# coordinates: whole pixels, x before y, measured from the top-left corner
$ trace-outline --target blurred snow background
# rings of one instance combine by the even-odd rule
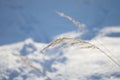
[[[120,68],[115,64],[110,61],[106,56],[96,49],[80,49],[79,46],[73,47],[64,48],[56,47],[46,50],[44,54],[40,54],[40,50],[53,40],[57,38],[65,36],[68,37],[72,37],[86,40],[95,45],[99,47],[106,52],[111,56],[120,64],[120,50],[119,52],[120,46],[120,21],[119,0],[75,0],[77,1],[71,0],[63,0],[59,1],[53,0],[49,1],[41,0],[0,0],[0,80],[57,80],[120,80]],[[63,12],[72,17],[86,26],[86,32],[84,32],[79,28],[66,19],[61,17],[55,13],[58,11]],[[24,65],[20,58],[13,54],[18,54],[24,57],[26,61],[32,63],[36,67],[42,71],[46,76],[30,67],[26,65]]]
[[[63,18],[58,16],[56,13],[56,11],[64,12],[66,14],[72,17],[76,20],[86,25],[89,31],[81,38],[86,39],[90,39],[94,37],[103,27],[112,26],[119,26],[120,24],[120,4],[119,6],[120,1],[118,0],[75,0],[77,1],[71,0],[62,0],[58,1],[54,0],[47,1],[43,0],[0,0],[0,45],[9,44],[17,42],[23,41],[27,38],[31,38],[38,42],[50,42],[53,38],[53,37],[63,33],[76,30],[77,29],[79,29],[72,24],[72,23],[67,20]]]

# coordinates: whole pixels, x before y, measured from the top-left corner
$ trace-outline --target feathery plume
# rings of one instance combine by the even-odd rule
[[[83,30],[85,30],[86,27],[85,24],[80,23],[80,22],[75,20],[71,17],[67,15],[66,15],[62,12],[60,12],[56,11],[56,13],[60,16],[65,18],[72,22],[72,23]]]
[[[120,65],[117,61],[116,63],[116,59],[115,61],[114,58],[113,58],[104,51],[98,47],[86,41],[82,40],[75,39],[73,38],[67,38],[65,37],[58,39],[54,41],[50,44],[41,50],[42,52],[50,47],[53,47],[65,41],[66,40],[67,40],[66,44],[67,43],[65,46],[65,47],[69,47],[74,45],[78,45],[83,46],[79,48],[81,48],[84,49],[82,48],[86,49],[91,48],[95,48],[99,50],[101,52],[106,56],[114,63],[119,67],[120,67]]]
[[[63,37],[63,38],[56,39],[56,40],[52,42],[41,50],[41,53],[43,53],[43,51],[44,51],[50,47],[53,47],[61,43],[66,41],[67,44],[63,46],[69,47],[77,44],[81,45],[85,44],[84,45],[86,44],[86,46],[80,48],[88,48],[92,47],[90,48],[95,47],[93,45],[85,41],[72,38]]]
[[[38,68],[34,66],[31,62],[27,62],[25,58],[23,56],[16,54],[12,54],[15,56],[19,58],[21,58],[19,59],[23,62],[22,63],[30,67],[43,75],[47,76],[45,75],[47,74],[45,74]]]

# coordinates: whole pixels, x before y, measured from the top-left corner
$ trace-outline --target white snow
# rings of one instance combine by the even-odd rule
[[[48,1],[35,0],[37,1],[31,0],[0,0],[0,80],[120,80],[120,67],[113,62],[110,58],[96,48],[85,49],[81,49],[79,45],[68,47],[61,47],[62,43],[58,46],[52,47],[43,51],[43,53],[39,52],[49,44],[44,42],[49,42],[56,39],[64,37],[75,38],[79,39],[81,37],[87,37],[95,34],[95,37],[87,41],[98,47],[109,55],[113,59],[120,65],[120,34],[120,26],[115,26],[120,24],[119,16],[120,17],[119,5],[119,1],[109,0],[75,0],[77,1],[72,0],[68,0],[62,1],[63,0],[56,1],[52,0]],[[67,19],[77,26],[84,28],[88,30],[88,36],[87,36],[86,32],[80,32],[80,30],[74,30],[78,28],[76,28],[64,19],[65,18]],[[65,13],[58,13],[62,18],[55,14],[55,10],[61,11]],[[98,30],[98,35],[93,32]],[[111,36],[114,32],[116,36]],[[90,34],[89,36],[89,32],[93,30]]]
[[[43,53],[40,53],[40,50],[48,44],[40,43],[38,43],[33,40],[29,38],[30,39],[25,40],[25,41],[12,44],[3,46],[0,47],[0,80],[45,80],[47,79],[52,80],[119,80],[120,78],[120,68],[101,52],[99,50],[95,49],[80,49],[79,46],[70,47],[64,48],[54,47],[56,48],[51,48],[47,50]],[[120,50],[120,38],[104,36],[100,37],[101,34],[100,34],[93,39],[89,41],[91,43],[95,45],[106,52],[120,64],[120,58],[119,60],[120,55],[119,52],[120,54],[119,48]],[[33,65],[38,69],[41,70],[42,73],[41,73],[23,62],[24,61],[21,61],[20,57],[13,55],[15,54],[22,54],[24,55],[20,55],[23,56],[27,62]],[[109,31],[107,30],[112,30],[116,33],[116,29],[107,28],[106,30],[106,28],[101,31],[104,33]],[[23,48],[25,50],[22,52]],[[25,55],[23,53],[26,52]],[[120,28],[118,27],[117,26],[118,29],[117,30]]]

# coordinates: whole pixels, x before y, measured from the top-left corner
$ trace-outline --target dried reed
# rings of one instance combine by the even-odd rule
[[[47,76],[47,75],[43,73],[40,69],[35,66],[33,66],[35,65],[31,63],[33,62],[28,62],[23,56],[16,54],[12,54],[17,57],[21,60],[23,64],[28,66],[34,70],[40,73],[45,76]]]
[[[80,40],[72,38],[63,37],[63,38],[56,39],[56,40],[52,42],[41,50],[41,52],[42,52],[49,48],[49,47],[53,47],[58,45],[63,42],[66,42],[68,44],[64,45],[68,47],[75,45],[79,45],[77,44],[81,45],[85,44],[83,45],[86,45],[80,48],[91,48],[96,47],[94,45],[90,44],[90,43],[83,40]]]
[[[63,37],[63,38],[58,39],[54,41],[41,50],[41,52],[42,52],[50,47],[52,47],[56,46],[65,41],[68,43],[64,46],[69,47],[75,45],[79,45],[77,44],[82,45],[82,47],[80,47],[81,49],[84,48],[86,49],[91,48],[95,48],[99,50],[101,52],[106,56],[114,63],[120,68],[120,64],[117,62],[116,61],[115,59],[114,59],[104,51],[98,47],[96,46],[95,45],[83,40],[80,40],[72,38]],[[84,45],[85,46],[83,46],[83,45]],[[79,47],[80,46],[78,46],[78,47]]]
[[[85,24],[83,24],[78,21],[77,21],[71,17],[67,15],[66,15],[62,12],[58,12],[57,10],[56,12],[58,15],[67,19],[71,22],[76,26],[80,28],[84,31],[86,28]]]

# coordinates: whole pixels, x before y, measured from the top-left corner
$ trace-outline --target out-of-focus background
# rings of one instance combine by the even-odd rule
[[[0,0],[0,45],[2,45],[14,43],[22,41],[28,38],[33,38],[35,41],[40,42],[50,42],[53,38],[55,36],[59,34],[78,29],[72,23],[67,20],[63,18],[62,18],[56,14],[56,11],[64,12],[65,14],[70,16],[76,20],[86,25],[89,31],[86,34],[83,38],[84,39],[90,39],[94,37],[103,27],[114,26],[119,26],[120,24],[120,4],[119,6],[120,1],[118,0],[59,0],[52,0],[48,1],[44,0]]]
[[[120,42],[120,0],[0,0],[0,80],[120,80]],[[41,53],[41,50],[45,47],[52,41],[61,37],[70,37],[84,40],[89,42],[98,47],[103,51],[110,57],[104,55],[104,53],[100,51],[95,48],[85,49],[88,45],[81,45],[77,44],[73,46],[69,46],[65,47],[63,43],[47,49],[43,51],[44,54]],[[63,17],[66,15],[71,21],[71,17],[76,21],[80,22],[80,25],[84,25],[84,30],[74,24],[70,21]],[[111,57],[114,61],[114,62],[110,59]],[[25,59],[23,61],[21,57]],[[34,67],[29,66],[33,65]],[[31,64],[29,65],[25,63]]]

